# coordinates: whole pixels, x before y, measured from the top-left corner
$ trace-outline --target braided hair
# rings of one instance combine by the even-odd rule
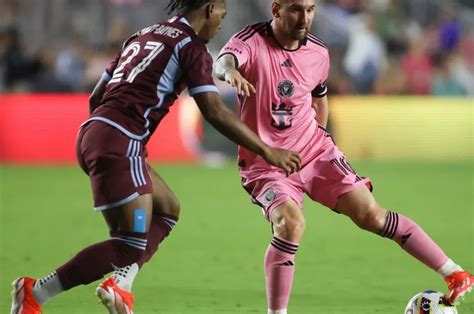
[[[187,11],[194,10],[199,8],[203,5],[207,3],[212,3],[216,0],[171,0],[167,7],[168,11],[169,15],[170,14],[175,11]]]

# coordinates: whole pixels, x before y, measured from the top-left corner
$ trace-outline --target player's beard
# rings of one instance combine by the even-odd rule
[[[301,41],[301,40],[305,39],[308,33],[308,28],[304,28],[304,31],[301,30],[303,29],[298,29],[296,28],[292,30],[289,35],[295,40]]]

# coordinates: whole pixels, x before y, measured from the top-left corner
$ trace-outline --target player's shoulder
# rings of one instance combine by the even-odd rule
[[[245,27],[233,36],[233,38],[235,38],[245,42],[250,40],[254,38],[259,35],[262,35],[266,33],[269,26],[269,22],[260,22],[258,23],[257,23],[245,26]]]
[[[306,44],[309,48],[320,51],[320,52],[324,54],[328,54],[328,48],[327,46],[322,39],[315,35],[311,33],[308,33],[306,39]]]

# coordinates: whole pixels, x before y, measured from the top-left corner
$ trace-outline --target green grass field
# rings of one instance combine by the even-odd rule
[[[266,313],[262,268],[264,251],[271,238],[270,229],[257,206],[252,205],[242,188],[234,164],[215,169],[201,166],[155,165],[158,171],[178,195],[182,206],[181,220],[171,235],[162,245],[154,259],[142,269],[134,285],[137,314],[154,313]],[[359,230],[348,219],[306,199],[307,230],[297,257],[297,266],[292,298],[289,308],[291,314],[335,314],[339,313],[362,314],[374,313],[401,314],[409,298],[417,292],[427,289],[447,291],[442,278],[408,255],[392,242]],[[107,229],[101,215],[93,212],[88,178],[76,167],[22,167],[0,166],[0,313],[10,313],[10,282],[20,275],[43,277],[85,246],[107,238]],[[443,247],[449,256],[466,268],[474,271],[473,163],[354,163],[355,167],[361,174],[370,176],[375,184],[374,194],[380,203],[413,218]],[[79,287],[52,300],[45,308],[46,314],[105,313],[94,297],[95,284]],[[474,314],[474,293],[458,309],[461,314]]]

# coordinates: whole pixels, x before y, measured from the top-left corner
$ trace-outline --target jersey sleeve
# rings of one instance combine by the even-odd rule
[[[244,41],[235,35],[224,45],[219,54],[219,57],[225,54],[229,54],[233,55],[235,59],[237,64],[237,68],[240,68],[245,65],[250,58],[251,50],[248,41]]]
[[[327,84],[329,73],[330,65],[329,54],[327,53],[325,60],[322,66],[322,74],[320,82],[319,82],[313,90],[311,94],[312,94],[312,97],[322,98],[322,97],[326,96],[328,91]]]
[[[190,43],[181,49],[179,57],[184,80],[188,88],[189,93],[191,96],[205,92],[212,92],[219,93],[212,76],[213,64],[212,58],[205,45],[196,41]]]

